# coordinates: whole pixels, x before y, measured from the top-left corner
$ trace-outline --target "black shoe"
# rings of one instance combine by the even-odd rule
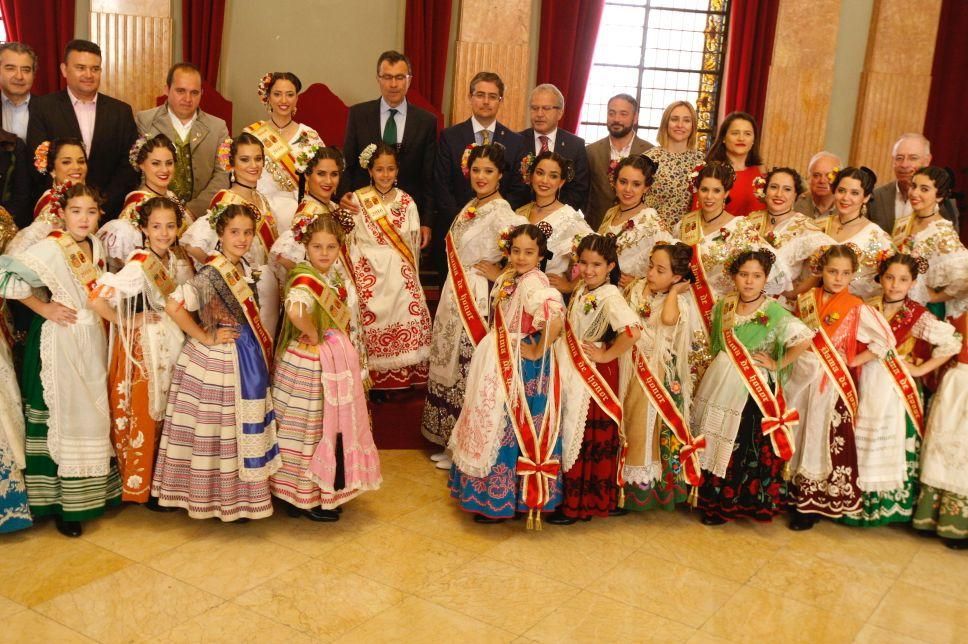
[[[303,510],[287,502],[285,504],[285,510],[288,517],[294,518],[298,518],[304,515],[304,511]]]
[[[482,514],[475,514],[473,519],[476,523],[488,525],[495,524],[503,523],[507,519],[500,518],[496,518],[488,517]]]
[[[793,511],[790,518],[789,529],[795,531],[804,531],[812,529],[819,518],[814,515],[802,513],[797,511]]]
[[[918,536],[924,538],[933,538],[938,536],[936,532],[932,530],[925,530],[913,528],[914,533]]]
[[[243,518],[245,517],[234,520],[230,523],[239,524],[244,524],[250,522],[250,518]]]
[[[65,521],[60,517],[56,517],[56,526],[58,531],[63,535],[69,537],[80,537],[82,533],[81,523],[74,521]]]
[[[958,539],[942,538],[944,545],[948,548],[954,550],[963,550],[968,549],[968,539]]]
[[[701,524],[708,526],[716,526],[726,524],[727,520],[721,517],[703,513],[701,519]]]
[[[322,522],[335,522],[339,520],[340,516],[338,511],[334,510],[328,510],[317,507],[307,511],[303,511],[306,517],[313,521]]]
[[[165,513],[174,512],[179,509],[175,507],[160,506],[158,497],[151,496],[148,501],[144,504],[147,509],[154,512]]]
[[[556,510],[545,518],[543,518],[543,522],[555,525],[572,525],[576,523],[577,519],[569,517],[559,510]]]
[[[608,513],[609,516],[611,517],[626,516],[629,512],[626,508],[621,508],[615,507],[617,508],[610,509]]]

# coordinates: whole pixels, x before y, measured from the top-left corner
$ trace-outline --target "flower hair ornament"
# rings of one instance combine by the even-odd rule
[[[691,194],[695,195],[698,191],[697,184],[700,172],[702,171],[706,164],[701,164],[697,166],[689,173],[688,178],[689,189]]]
[[[833,183],[837,175],[841,169],[839,166],[835,166],[825,175],[827,179],[829,184]]]
[[[234,141],[230,138],[226,138],[218,145],[216,152],[216,157],[219,168],[226,172],[230,171],[232,169],[231,158],[231,148]]]
[[[541,232],[545,237],[546,241],[550,239],[553,233],[553,226],[546,221],[541,221],[536,224],[536,226]]]
[[[269,89],[272,83],[273,77],[273,72],[268,72],[259,79],[257,92],[262,102],[267,105],[269,97]]]
[[[929,261],[925,257],[918,255],[912,256],[917,266],[918,273],[923,275],[927,273],[929,269]]]
[[[807,264],[813,274],[818,276],[822,272],[822,268],[820,264],[822,257],[831,246],[832,245],[825,245],[817,248],[817,249],[807,260]],[[862,256],[862,249],[853,242],[847,242],[844,246],[849,247],[855,254],[858,259]]]
[[[618,165],[627,157],[620,157],[622,158],[610,160],[607,172],[608,180],[611,187],[614,190],[617,180]]]
[[[461,160],[461,172],[465,178],[469,176],[470,167],[468,163],[470,154],[474,148],[479,147],[477,143],[470,143],[465,149],[462,155]]]
[[[765,202],[766,198],[766,191],[767,183],[765,175],[761,174],[754,179],[752,183],[754,197],[761,202]]]
[[[325,146],[323,142],[315,131],[310,129],[302,132],[292,146],[295,153],[294,166],[298,174],[305,174],[310,162],[316,155],[319,149]]]
[[[532,165],[536,158],[535,154],[529,153],[523,157],[519,168],[519,172],[522,178],[523,182],[527,185],[531,183]]]
[[[50,211],[59,217],[61,216],[61,203],[67,192],[74,184],[70,181],[66,181],[62,183],[53,185],[51,189],[51,194]]]
[[[141,134],[130,148],[128,158],[132,167],[136,172],[140,172],[140,168],[137,161],[138,156],[142,148],[147,143],[148,138],[145,134]]]
[[[371,143],[363,149],[358,158],[360,167],[364,169],[368,169],[372,161],[372,157],[376,150],[377,145]],[[463,170],[463,159],[462,161],[462,172]]]
[[[47,167],[48,163],[48,158],[51,142],[49,141],[44,141],[38,145],[34,152],[33,165],[39,174],[46,175],[48,171]]]
[[[317,220],[318,216],[314,214],[303,214],[294,221],[291,229],[296,242],[303,243],[306,237],[306,234],[311,225]]]
[[[510,257],[511,241],[511,233],[515,226],[507,226],[502,228],[499,234],[497,245],[499,249],[505,257]]]

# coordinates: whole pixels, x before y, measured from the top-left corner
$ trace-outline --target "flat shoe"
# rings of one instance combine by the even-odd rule
[[[165,513],[176,512],[179,508],[174,507],[160,506],[158,497],[150,497],[148,501],[145,503],[145,507],[149,510],[154,512]]]
[[[616,508],[609,510],[608,514],[610,517],[625,516],[630,512],[624,508]]]
[[[437,462],[448,458],[446,450],[441,452],[430,455],[430,461]]]
[[[313,521],[320,522],[335,522],[339,520],[340,516],[336,510],[328,510],[317,507],[305,512],[305,516]]]
[[[968,549],[968,539],[958,539],[942,538],[944,545],[948,548],[954,550],[961,550]]]
[[[452,461],[448,456],[443,459],[439,460],[435,463],[435,468],[443,470],[450,470],[453,465]]]
[[[475,514],[473,519],[476,523],[489,525],[502,523],[506,520],[502,518],[494,518],[490,517],[480,514]]]
[[[57,529],[62,535],[73,538],[80,537],[82,533],[81,523],[74,521],[64,521],[59,516],[56,520],[56,525]]]
[[[555,511],[543,519],[544,522],[554,525],[572,525],[576,523],[577,519],[565,516],[562,512]]]
[[[702,525],[713,526],[722,525],[727,523],[726,519],[719,517],[707,514],[703,514],[701,520]]]
[[[808,514],[796,513],[791,516],[791,519],[788,528],[794,531],[804,531],[812,529],[817,521],[816,518]]]

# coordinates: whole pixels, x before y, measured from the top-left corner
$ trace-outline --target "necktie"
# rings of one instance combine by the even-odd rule
[[[389,111],[389,115],[386,122],[382,137],[384,142],[390,145],[396,145],[397,141],[397,129],[395,121],[395,116],[399,110],[391,108]]]
[[[491,141],[491,135],[490,131],[485,129],[481,131],[481,135],[482,145],[489,145]]]
[[[549,149],[549,138],[543,134],[538,137],[540,144],[540,149],[539,153],[543,152],[547,152]]]

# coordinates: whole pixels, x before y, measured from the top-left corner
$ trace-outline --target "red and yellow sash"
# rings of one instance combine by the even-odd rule
[[[299,182],[294,160],[291,151],[291,146],[271,127],[267,121],[259,121],[244,128],[262,141],[266,155],[286,173],[294,186],[298,186]]]
[[[898,249],[901,249],[905,240],[910,236],[916,218],[913,213],[905,218],[903,218],[896,220],[892,232],[892,236],[894,243]]]
[[[290,288],[300,287],[309,291],[320,306],[344,334],[349,334],[349,324],[352,316],[349,308],[327,284],[311,274],[303,273],[293,279]]]
[[[897,391],[903,400],[907,413],[911,419],[919,436],[923,438],[925,426],[924,409],[922,400],[913,377],[909,371],[902,356],[896,351],[891,351],[883,360]],[[922,308],[919,312],[906,300],[900,311],[892,317],[890,324],[896,340],[899,347],[911,337],[911,332],[918,319],[928,312]],[[883,312],[883,306],[882,297],[877,297],[868,303],[879,311]],[[908,315],[902,316],[901,311],[907,311]]]
[[[446,254],[449,271],[449,278],[452,282],[457,302],[458,313],[468,336],[475,347],[481,342],[487,333],[487,326],[476,305],[475,299],[468,285],[464,269],[459,260],[454,243],[452,233],[448,232],[445,240]]]
[[[820,319],[819,309],[816,299],[816,289],[811,289],[799,295],[797,304],[800,319],[810,328],[816,331],[812,339],[812,347],[819,359],[826,374],[834,384],[850,415],[856,417],[859,404],[859,400],[856,386],[843,358],[833,345]]]
[[[252,291],[239,271],[227,258],[220,254],[215,254],[208,257],[205,263],[217,270],[242,308],[250,327],[259,341],[267,368],[271,365],[272,355],[272,339],[264,327],[260,319],[258,306],[255,301]]]
[[[521,453],[517,460],[516,471],[521,478],[524,503],[529,509],[528,527],[541,529],[540,511],[550,499],[551,484],[560,473],[561,463],[553,454],[559,431],[555,406],[560,398],[560,383],[556,365],[552,369],[549,398],[552,402],[543,417],[540,429],[536,428],[522,387],[518,386],[515,380],[515,367],[510,338],[501,307],[497,306],[495,310],[495,338],[502,384],[507,398],[511,422]],[[537,512],[537,524],[533,521]]]
[[[234,203],[252,206],[260,216],[256,224],[256,235],[262,243],[267,255],[278,237],[277,229],[274,217],[265,199],[258,193],[263,204],[256,204],[248,201],[239,195],[228,190],[220,190],[213,198],[209,208],[213,208],[225,201],[230,204]]]
[[[129,262],[139,264],[149,283],[159,290],[161,296],[159,300],[164,301],[174,290],[176,285],[173,278],[154,254],[143,250],[139,250],[130,257]]]
[[[399,232],[393,224],[389,217],[389,212],[380,196],[372,186],[368,186],[356,191],[363,210],[366,214],[379,228],[384,234],[388,243],[397,250],[400,254],[412,267],[416,268],[416,261],[410,248],[404,241]]]
[[[52,193],[52,190],[47,190],[39,199],[35,205],[33,212],[33,215],[35,219],[41,215],[46,207],[50,206],[54,201]]]
[[[99,274],[93,263],[86,257],[70,234],[64,231],[56,230],[49,233],[48,237],[56,241],[66,259],[68,267],[76,279],[85,289],[89,296],[93,294]]]
[[[680,452],[680,461],[684,469],[684,476],[687,483],[696,487],[701,481],[701,468],[698,451],[705,448],[706,442],[704,436],[693,437],[686,421],[661,379],[655,377],[643,355],[633,345],[632,358],[638,382],[665,424],[671,428],[676,438],[682,445]]]
[[[693,252],[690,261],[690,267],[695,278],[691,287],[705,327],[707,334],[711,332],[712,315],[716,300],[715,295],[708,282],[701,257],[701,243],[703,236],[700,220],[701,214],[697,211],[693,211],[684,216],[681,222],[680,235],[683,242],[692,247]]]
[[[731,294],[724,299],[722,310],[722,335],[727,354],[743,381],[748,391],[763,415],[761,426],[762,434],[769,437],[774,453],[784,461],[789,461],[793,456],[795,449],[793,426],[799,423],[799,414],[796,409],[787,407],[783,396],[782,389],[778,381],[775,395],[768,383],[764,382],[746,346],[738,340],[732,330],[738,298],[737,294]]]

